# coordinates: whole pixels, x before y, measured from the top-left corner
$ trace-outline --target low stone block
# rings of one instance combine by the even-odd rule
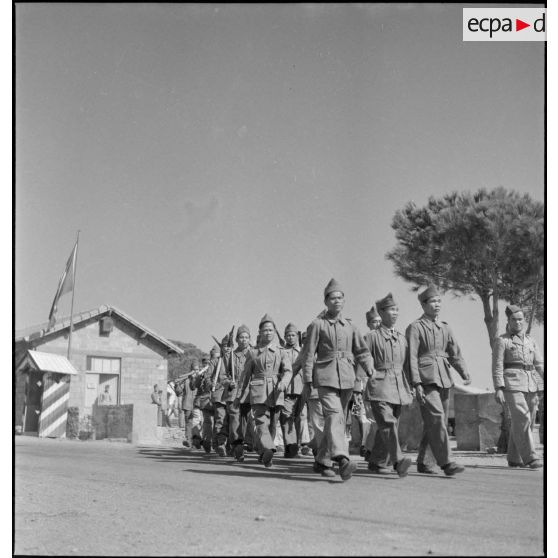
[[[162,442],[162,435],[159,435],[157,424],[157,418],[158,406],[150,403],[144,403],[142,402],[133,404],[133,423],[131,440],[134,445],[160,445]]]
[[[422,435],[423,428],[422,425],[422,418],[419,405],[415,398],[412,403],[413,404],[403,406],[399,422],[399,438],[401,447],[403,451],[415,451],[418,449]]]
[[[493,392],[478,394],[471,394],[455,393],[455,432],[457,444],[457,450],[472,451],[485,451],[490,447],[497,446],[501,431],[502,409],[495,399]]]

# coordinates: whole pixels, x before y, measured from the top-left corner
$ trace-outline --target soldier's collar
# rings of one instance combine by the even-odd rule
[[[423,314],[420,319],[430,328],[431,328],[435,325],[439,327],[440,327],[441,322],[439,318],[433,319],[425,314]]]
[[[297,343],[296,343],[292,345],[288,345],[286,344],[284,348],[287,349],[299,349],[299,347]]]
[[[393,336],[396,337],[399,333],[397,330],[389,328],[383,324],[381,324],[380,329],[381,333],[383,334],[385,338],[389,338]]]
[[[274,352],[277,350],[277,347],[273,341],[267,345],[263,346],[260,346],[258,349],[258,353],[260,354],[266,350],[266,349],[271,351]]]
[[[327,320],[329,323],[334,324],[337,322],[341,323],[341,325],[346,325],[346,319],[344,319],[341,313],[336,317],[331,317],[327,311],[324,314],[323,318]]]

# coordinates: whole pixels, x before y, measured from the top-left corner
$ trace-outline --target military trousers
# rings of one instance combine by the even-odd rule
[[[321,403],[319,399],[309,399],[307,403],[308,407],[308,427],[310,440],[308,445],[312,449],[317,461],[318,452],[324,438],[325,420]],[[322,457],[320,463],[325,466],[331,467],[332,463],[329,453]]]
[[[309,429],[307,417],[308,413],[306,404],[304,404],[300,413],[295,419],[295,425],[297,436],[297,443],[300,445],[305,445],[310,442]]]
[[[427,463],[427,450],[429,445],[438,465],[442,467],[448,464],[452,461],[452,453],[450,447],[449,436],[447,430],[447,419],[449,407],[449,389],[440,387],[434,384],[423,385],[425,398],[425,402],[419,406],[423,422],[423,432],[419,447],[417,458],[417,464],[423,464]]]
[[[228,419],[225,425],[228,429],[225,433],[231,446],[237,445],[242,442],[241,421],[241,407],[235,408],[233,402],[227,402],[226,406]]]
[[[203,414],[202,410],[198,407],[194,407],[193,413],[192,426],[192,436],[195,437],[202,438],[203,418]]]
[[[527,464],[531,461],[538,458],[532,433],[531,422],[533,411],[537,404],[538,400],[536,392],[526,392],[510,391],[504,390],[504,395],[511,417],[511,426],[508,443],[508,451],[507,456],[508,462]]]
[[[278,407],[269,407],[265,404],[254,404],[252,407],[254,418],[256,433],[256,451],[261,454],[268,449],[275,451],[276,449],[274,442],[276,431],[279,409]]]
[[[401,461],[403,457],[399,441],[398,434],[399,418],[401,414],[402,406],[382,401],[371,401],[371,408],[374,419],[377,425],[375,439],[369,460],[370,463],[379,467],[383,467],[387,468],[390,464],[394,465]]]
[[[217,448],[218,446],[225,445],[228,437],[226,431],[225,423],[226,419],[227,412],[227,408],[226,404],[222,403],[214,403],[214,419],[212,437],[212,444],[214,448]]]
[[[213,430],[214,416],[214,410],[212,407],[208,409],[202,409],[203,417],[202,429],[201,436],[203,441],[210,445],[211,443]]]
[[[248,403],[241,403],[239,408],[240,414],[240,423],[238,436],[238,440],[243,443],[245,443],[249,446],[254,446],[256,437],[255,432],[255,427],[251,405]]]
[[[194,415],[194,409],[181,409],[181,413],[183,417],[184,428],[185,440],[190,443],[192,442],[192,435]]]
[[[283,437],[283,443],[285,447],[292,445],[297,445],[297,434],[295,422],[294,410],[299,396],[297,395],[285,395],[284,399],[284,403],[282,407],[280,407],[279,421]]]
[[[325,421],[324,426],[324,435],[318,448],[317,461],[325,465],[324,461],[329,458],[333,460],[339,460],[343,457],[349,459],[349,454],[348,441],[345,435],[347,411],[353,392],[353,388],[345,389],[339,389],[320,386],[318,389],[318,395],[321,403]]]

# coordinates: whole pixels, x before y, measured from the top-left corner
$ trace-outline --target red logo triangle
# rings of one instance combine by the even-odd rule
[[[531,25],[521,20],[516,18],[516,31],[519,31],[524,29],[531,26]]]

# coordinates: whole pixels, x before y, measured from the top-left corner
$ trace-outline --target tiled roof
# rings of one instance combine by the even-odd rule
[[[74,314],[73,319],[74,326],[91,318],[98,317],[104,314],[114,314],[141,330],[158,342],[164,345],[168,350],[179,354],[183,354],[183,350],[173,343],[131,317],[122,311],[111,305],[103,305],[98,308]],[[16,332],[15,341],[17,342],[24,341],[28,342],[33,340],[52,335],[65,329],[70,327],[70,315],[57,320],[53,328],[47,331],[48,322],[22,329]]]

